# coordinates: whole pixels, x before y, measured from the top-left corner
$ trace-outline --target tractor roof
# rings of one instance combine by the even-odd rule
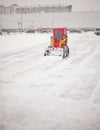
[[[65,27],[58,27],[60,28],[55,28],[52,30],[66,30],[67,32],[67,28]]]

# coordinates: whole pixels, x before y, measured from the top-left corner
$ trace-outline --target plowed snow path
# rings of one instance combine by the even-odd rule
[[[43,53],[46,46],[47,48],[49,35],[45,34],[41,36],[40,34],[33,34],[39,37],[43,38],[43,41],[35,39],[37,43],[29,45],[29,47],[26,43],[26,47],[22,47],[16,51],[13,46],[14,51],[9,49],[9,51],[4,52],[0,54],[0,130],[68,130],[99,130],[100,128],[100,67],[100,37],[95,36],[93,32],[89,32],[85,33],[84,32],[80,34],[69,34],[69,45],[70,53],[69,57],[63,60],[61,57],[52,57],[54,56],[48,57],[49,56],[43,57]],[[24,40],[30,37],[29,34],[26,38],[23,34],[22,36]],[[17,47],[17,42],[12,38],[15,43]],[[30,38],[34,41],[34,36]],[[16,35],[15,38],[19,38]]]

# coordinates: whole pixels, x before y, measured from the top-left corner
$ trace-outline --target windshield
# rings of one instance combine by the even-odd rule
[[[62,35],[62,31],[61,30],[57,30],[56,33],[56,40],[60,40],[60,39]]]

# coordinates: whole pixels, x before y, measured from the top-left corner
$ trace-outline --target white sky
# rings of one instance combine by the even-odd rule
[[[0,5],[3,4],[3,5],[7,5],[7,6],[14,3],[18,3],[17,4],[22,6],[23,5],[29,6],[33,5],[44,4],[63,4],[67,3],[68,4],[72,4],[73,11],[100,11],[100,0],[0,0]]]

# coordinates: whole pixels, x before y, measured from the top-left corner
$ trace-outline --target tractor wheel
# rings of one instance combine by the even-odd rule
[[[47,55],[45,51],[44,54],[45,57]]]
[[[65,45],[61,48],[63,48],[63,57],[62,55],[63,59],[67,57],[68,57],[69,53],[69,49],[68,46]]]
[[[69,48],[70,47],[66,46],[66,57],[68,57],[69,53]]]
[[[66,47],[64,46],[62,46],[63,50],[63,53],[62,58],[64,59],[66,56]]]
[[[44,55],[44,56],[48,56],[49,54],[49,50],[45,50]]]

